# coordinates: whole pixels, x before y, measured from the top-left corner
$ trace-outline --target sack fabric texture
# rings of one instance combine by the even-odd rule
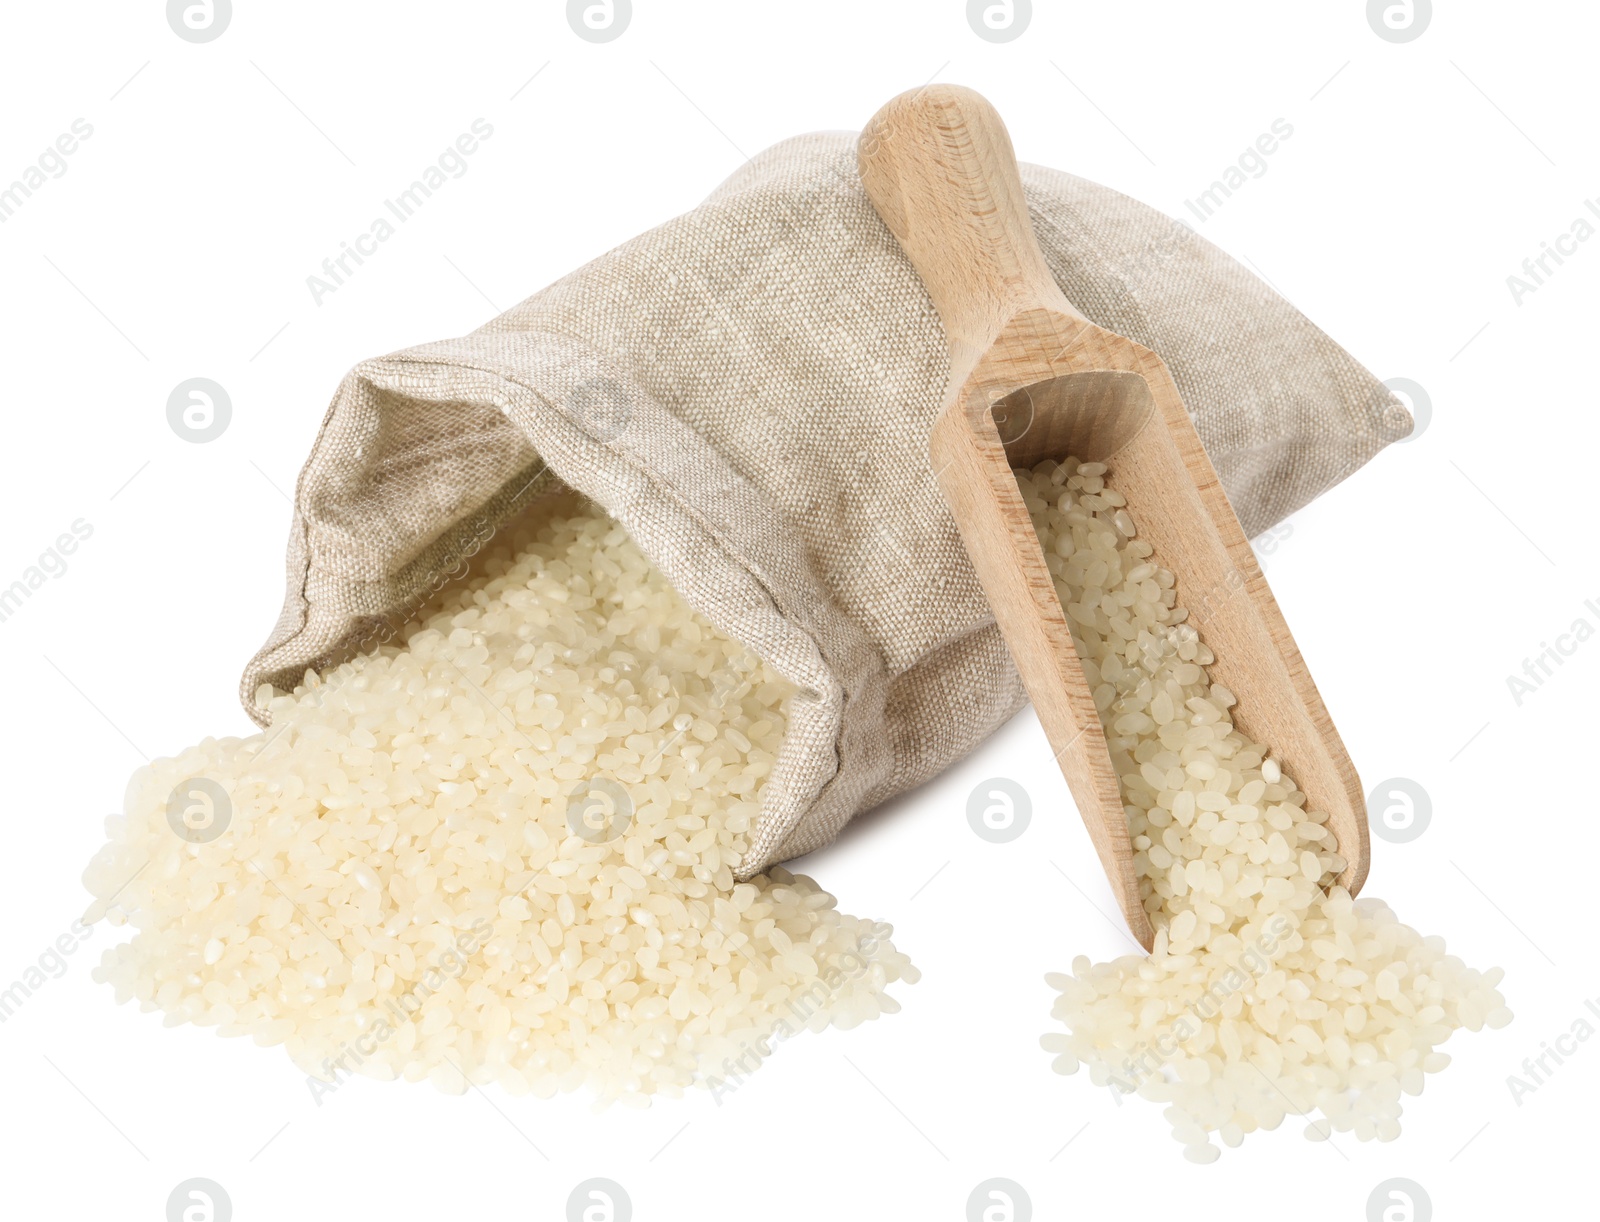
[[[287,690],[398,629],[508,518],[566,484],[615,517],[693,607],[795,684],[786,735],[741,876],[828,844],[853,816],[931,778],[974,748],[1026,703],[1023,688],[930,470],[926,441],[945,394],[948,366],[943,328],[914,270],[868,200],[856,171],[854,133],[820,133],[787,140],[753,158],[695,209],[606,253],[468,335],[361,362],[340,384],[297,484],[283,612],[240,683],[245,709],[264,726],[259,685]],[[1319,495],[1411,430],[1405,406],[1343,349],[1241,265],[1184,226],[1114,191],[1056,170],[1024,164],[1020,169],[1038,242],[1065,296],[1095,322],[1151,348],[1165,360],[1246,532],[1252,537]]]

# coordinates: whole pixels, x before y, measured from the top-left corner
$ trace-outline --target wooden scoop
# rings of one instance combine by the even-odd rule
[[[1239,730],[1269,749],[1308,797],[1308,807],[1325,811],[1348,865],[1338,880],[1354,894],[1366,878],[1369,846],[1361,785],[1166,368],[1154,352],[1090,322],[1068,302],[1048,270],[1033,233],[1010,138],[996,110],[976,91],[934,84],[896,97],[875,114],[858,143],[859,172],[874,206],[919,273],[945,328],[952,362],[946,402],[929,438],[931,462],[997,620],[1132,931],[1147,949],[1155,935],[1134,872],[1131,840],[1104,733],[1047,565],[1010,469],[1069,456],[1110,466],[1110,485],[1125,496],[1141,536],[1176,578],[1179,601],[1216,657],[1209,674],[1239,697],[1233,716]]]

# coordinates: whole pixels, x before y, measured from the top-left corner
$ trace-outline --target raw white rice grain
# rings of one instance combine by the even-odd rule
[[[1203,1136],[1215,1132],[1231,1147],[1255,1129],[1276,1129],[1290,1109],[1310,1117],[1305,1136],[1324,1141],[1335,1129],[1363,1140],[1392,1140],[1399,1130],[1400,1099],[1450,1062],[1436,1047],[1457,1028],[1500,1027],[1512,1018],[1497,989],[1500,971],[1477,972],[1446,952],[1442,939],[1421,937],[1375,899],[1354,900],[1334,882],[1344,866],[1323,814],[1311,809],[1275,759],[1233,727],[1234,696],[1203,670],[1213,660],[1178,601],[1148,597],[1148,582],[1170,591],[1171,581],[1125,509],[1112,507],[1105,466],[1067,460],[1057,469],[1078,472],[1062,481],[1016,472],[1064,608],[1087,674],[1102,680],[1094,692],[1134,841],[1141,896],[1156,928],[1153,953],[1093,966],[1080,955],[1070,975],[1049,977],[1058,995],[1051,1014],[1066,1028],[1048,1037],[1056,1066],[1085,1064],[1092,1082],[1168,1103],[1166,1115],[1190,1162],[1212,1162],[1221,1152]]]
[[[881,924],[841,914],[813,881],[778,868],[740,884],[733,879],[782,739],[791,686],[696,615],[617,525],[594,507],[565,497],[510,532],[407,638],[315,675],[292,693],[263,690],[273,728],[247,738],[211,739],[139,770],[84,880],[95,901],[86,917],[134,926],[133,938],[106,951],[95,976],[146,1010],[285,1047],[319,1097],[355,1075],[429,1082],[448,1093],[491,1082],[543,1098],[589,1085],[599,1101],[637,1103],[693,1085],[733,1090],[779,1040],[803,1030],[851,1026],[896,1008],[885,986],[918,976]],[[230,812],[216,837],[185,839],[168,822],[169,797],[192,791],[194,777],[221,788]]]

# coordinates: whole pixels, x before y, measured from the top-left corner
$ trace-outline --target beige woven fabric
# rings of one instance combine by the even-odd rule
[[[245,669],[240,696],[259,723],[254,694],[263,681],[283,689],[393,630],[510,516],[561,481],[589,496],[620,522],[691,603],[798,686],[746,874],[829,843],[852,816],[932,777],[972,749],[1023,705],[1025,695],[929,470],[925,445],[948,375],[942,330],[918,278],[867,200],[855,170],[855,135],[829,132],[792,139],[759,154],[696,209],[598,258],[469,335],[360,363],[338,389],[297,487],[283,611],[267,643]],[[1096,322],[1151,347],[1165,359],[1247,531],[1253,536],[1334,484],[1411,428],[1404,406],[1337,345],[1232,258],[1143,204],[1056,170],[1022,167],[1037,236],[1065,295]]]

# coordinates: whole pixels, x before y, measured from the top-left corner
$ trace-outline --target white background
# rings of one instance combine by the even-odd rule
[[[1517,1104],[1506,1081],[1600,997],[1592,934],[1590,845],[1598,643],[1586,643],[1519,707],[1506,679],[1580,617],[1600,627],[1600,571],[1591,537],[1596,398],[1591,365],[1600,241],[1588,243],[1518,305],[1505,280],[1600,197],[1591,76],[1600,15],[1585,4],[1449,3],[1410,44],[1380,40],[1359,2],[1039,4],[1023,36],[999,46],[975,36],[959,1],[737,5],[638,1],[625,34],[601,46],[576,37],[559,3],[238,2],[226,33],[205,46],[179,40],[156,1],[7,5],[0,45],[0,184],[12,180],[79,117],[95,132],[0,228],[0,327],[7,373],[0,585],[9,584],[80,517],[94,533],[1,629],[7,846],[0,904],[0,986],[20,977],[86,904],[78,878],[133,767],[206,735],[248,732],[233,685],[278,613],[289,491],[339,376],[360,358],[464,332],[612,245],[689,207],[761,147],[808,129],[857,129],[891,95],[937,77],[982,89],[1007,118],[1020,156],[1109,184],[1175,216],[1278,117],[1295,135],[1199,230],[1250,265],[1383,378],[1409,377],[1428,389],[1432,422],[1293,519],[1264,566],[1366,783],[1412,777],[1432,795],[1433,824],[1410,845],[1376,840],[1369,891],[1477,966],[1504,965],[1512,1026],[1449,1041],[1455,1063],[1407,1106],[1398,1143],[1304,1142],[1293,1118],[1207,1168],[1184,1163],[1157,1108],[1047,1072],[1048,970],[1130,949],[1071,802],[1030,712],[943,779],[861,820],[836,846],[801,863],[853,912],[886,918],[925,974],[897,1015],[860,1030],[792,1041],[739,1092],[594,1115],[578,1096],[547,1102],[357,1081],[317,1106],[284,1055],[118,1007],[88,976],[111,932],[98,931],[3,1027],[10,1215],[162,1219],[171,1187],[198,1175],[224,1184],[238,1218],[564,1217],[568,1191],[589,1175],[624,1184],[638,1219],[711,1216],[960,1218],[978,1181],[1004,1175],[1026,1188],[1036,1217],[1102,1216],[1136,1202],[1141,1217],[1364,1219],[1371,1189],[1394,1175],[1422,1184],[1438,1218],[1543,1217],[1589,1165],[1600,1039]],[[315,305],[305,280],[480,116],[495,134],[448,185],[338,292]],[[967,793],[995,775],[1015,777],[1033,794],[1033,824],[1011,845],[985,844],[965,824]],[[180,440],[165,420],[168,392],[196,375],[216,379],[232,395],[232,425],[209,445]]]

